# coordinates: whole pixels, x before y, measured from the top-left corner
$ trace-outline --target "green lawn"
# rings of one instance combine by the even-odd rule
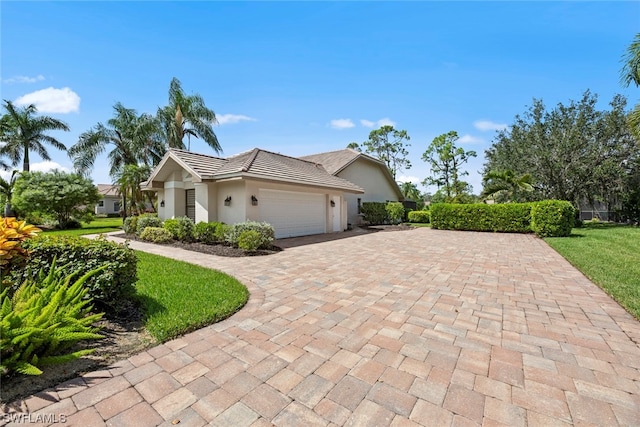
[[[70,230],[43,231],[43,234],[50,235],[73,235],[77,236],[91,234],[105,233],[120,230],[122,225],[122,218],[100,218],[97,218],[89,224],[82,223],[82,228],[78,229]]]
[[[409,223],[404,223],[406,224],[415,227],[431,227],[431,224],[429,223],[413,223],[407,222]]]
[[[143,252],[136,251],[139,259],[138,268],[139,279],[136,286],[137,293],[142,300],[146,314],[145,325],[148,331],[159,341],[165,341],[169,339],[221,320],[228,317],[239,310],[248,300],[249,293],[245,286],[232,277],[217,271]]]
[[[603,289],[636,318],[640,320],[640,227],[635,227],[601,223],[586,223],[584,227],[573,230],[571,237],[565,238],[545,238],[546,242],[595,283]]]

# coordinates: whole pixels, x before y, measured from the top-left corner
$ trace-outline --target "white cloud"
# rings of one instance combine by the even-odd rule
[[[215,116],[219,125],[230,124],[235,124],[244,121],[256,121],[256,119],[245,115],[229,114],[223,114]]]
[[[377,121],[377,125],[380,127],[385,126],[395,126],[396,124],[397,123],[388,118],[384,118]]]
[[[69,169],[53,161],[41,161],[43,162],[31,163],[30,166],[30,171],[35,172],[37,171],[42,172],[47,172],[56,169],[63,172],[69,172]]]
[[[389,126],[395,126],[396,124],[397,123],[388,118],[383,118],[374,122],[369,120],[363,119],[360,120],[361,125],[365,127],[372,128],[375,126],[380,127],[388,125]]]
[[[346,129],[355,127],[355,125],[351,119],[335,119],[330,121],[330,127],[334,128],[335,129]]]
[[[3,80],[3,83],[11,84],[16,83],[34,83],[36,82],[45,80],[45,77],[42,75],[38,75],[34,77],[24,76],[15,76],[11,78]]]
[[[410,182],[416,184],[420,184],[422,180],[419,178],[414,176],[400,175],[396,177],[396,181],[401,182],[399,183]]]
[[[458,143],[459,142],[463,144],[479,144],[485,142],[484,139],[472,136],[473,135],[466,134],[464,135],[458,139]]]
[[[15,105],[24,105],[35,104],[39,112],[44,113],[63,113],[78,112],[80,101],[80,97],[68,87],[60,89],[50,87],[45,89],[39,90],[22,96],[15,100]]]
[[[503,130],[507,128],[507,124],[501,124],[486,120],[478,120],[473,123],[474,127],[479,130],[484,131],[492,131]]]

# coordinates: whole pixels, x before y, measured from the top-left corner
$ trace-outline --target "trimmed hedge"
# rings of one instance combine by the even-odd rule
[[[541,201],[543,202],[492,204],[433,204],[430,208],[431,224],[434,229],[505,232],[514,232],[525,233],[534,232],[541,237],[556,236],[569,236],[573,224],[574,208],[569,202],[561,201]]]
[[[385,205],[385,209],[387,216],[387,220],[393,224],[397,224],[401,223],[403,219],[405,214],[405,210],[403,205],[399,202],[390,202]]]
[[[576,211],[572,204],[566,201],[554,200],[547,200],[536,203],[531,210],[531,228],[538,236],[545,237],[566,237],[571,234],[571,230],[574,224],[575,214]]]
[[[238,223],[228,226],[224,226],[225,236],[225,241],[234,246],[238,246],[240,236],[244,231],[253,230],[260,234],[260,239],[258,248],[263,248],[265,249],[269,247],[275,238],[275,232],[273,226],[267,223],[263,222],[245,221],[247,222]]]
[[[21,283],[28,278],[35,279],[40,270],[48,271],[55,258],[61,270],[61,274],[67,275],[77,272],[82,275],[105,266],[103,270],[87,279],[85,286],[88,290],[88,297],[92,298],[97,308],[110,313],[120,314],[130,306],[130,301],[135,294],[134,284],[137,280],[137,258],[134,251],[125,244],[119,244],[108,241],[103,237],[90,240],[80,236],[49,235],[43,235],[27,240],[23,243],[23,248],[28,250],[30,255],[27,267],[12,274],[13,283]]]
[[[200,222],[195,225],[194,232],[194,237],[196,241],[207,244],[214,244],[219,243],[224,241],[224,224],[219,222]]]
[[[162,220],[155,214],[144,214],[137,217],[136,234],[140,235],[146,227],[162,227]]]
[[[361,206],[361,212],[363,215],[363,219],[372,225],[384,224],[387,220],[386,203],[382,202],[363,202]]]
[[[137,230],[137,226],[138,216],[129,216],[131,217],[126,217],[123,222],[123,231],[127,234],[136,234]]]
[[[172,235],[173,239],[178,240],[184,242],[192,242],[194,239],[194,232],[195,226],[193,220],[186,216],[182,216],[174,219],[169,219],[165,220],[162,226],[165,229]]]
[[[408,221],[412,223],[429,223],[430,221],[430,211],[426,210],[422,210],[424,211],[412,211],[408,212]]]
[[[164,228],[158,227],[146,227],[140,234],[140,239],[151,242],[156,243],[166,243],[172,241],[173,239],[172,233],[168,230]]]
[[[258,231],[254,230],[246,230],[239,234],[238,241],[238,247],[246,251],[254,251],[258,249],[262,243],[262,239],[261,235]]]

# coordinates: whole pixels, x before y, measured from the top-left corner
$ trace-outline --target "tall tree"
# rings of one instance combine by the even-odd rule
[[[116,181],[119,191],[123,198],[123,209],[126,216],[144,213],[146,206],[144,193],[141,189],[141,183],[147,180],[151,173],[151,168],[145,165],[128,164],[124,166],[118,175]]]
[[[624,86],[627,87],[633,84],[637,87],[640,87],[640,33],[637,33],[628,48],[623,58],[623,67],[621,71],[621,81]],[[630,127],[632,131],[637,138],[640,138],[640,103],[637,103],[628,118]]]
[[[510,169],[505,171],[490,171],[485,174],[483,178],[484,189],[481,195],[487,198],[493,198],[498,201],[503,201],[520,202],[525,200],[525,194],[533,191],[532,178],[530,174],[517,175]]]
[[[571,101],[567,104],[560,103],[548,112],[542,100],[534,100],[533,104],[522,116],[517,115],[512,125],[506,130],[499,132],[492,145],[486,152],[485,173],[495,170],[512,170],[517,175],[531,173],[534,199],[552,198],[570,201],[577,207],[581,201],[599,201],[614,205],[624,185],[627,165],[636,159],[640,149],[637,142],[630,133],[626,120],[625,98],[617,95],[610,104],[611,110],[602,112],[596,109],[597,97],[587,90],[579,101]]]
[[[360,146],[357,142],[352,142],[348,144],[346,148],[355,150],[361,152],[362,150]]]
[[[410,137],[405,130],[397,130],[392,126],[386,125],[378,129],[370,132],[368,140],[363,142],[364,149],[368,153],[374,154],[387,165],[392,175],[395,179],[398,169],[411,169],[411,163],[407,158],[408,152],[405,148],[411,145],[402,141],[409,141]]]
[[[15,107],[11,101],[5,100],[3,106],[5,113],[0,120],[0,141],[3,145],[0,149],[0,156],[6,156],[13,166],[17,166],[22,159],[23,165],[23,171],[30,171],[30,152],[34,151],[44,160],[51,160],[45,144],[50,145],[59,150],[66,151],[66,146],[46,132],[56,130],[69,131],[68,125],[64,122],[48,116],[36,116],[37,110],[34,104],[24,107]]]
[[[10,217],[14,215],[12,207],[12,199],[14,188],[15,183],[19,175],[17,170],[13,170],[9,180],[5,180],[4,178],[0,177],[0,199],[2,199],[4,203],[4,217]]]
[[[466,151],[461,147],[457,147],[455,143],[459,138],[457,132],[451,131],[435,138],[422,155],[422,159],[430,165],[431,169],[431,177],[427,177],[424,182],[425,185],[436,185],[438,189],[443,191],[447,202],[451,202],[460,201],[461,197],[469,193],[470,189],[469,184],[461,180],[462,176],[468,175],[468,171],[462,170],[462,166],[472,157],[478,156],[475,151]]]
[[[158,110],[158,117],[162,124],[169,147],[184,149],[190,149],[190,137],[201,138],[217,153],[223,151],[213,129],[213,125],[217,123],[214,111],[206,107],[203,99],[199,94],[185,95],[180,82],[175,76],[170,83],[169,92],[169,104]],[[188,144],[185,148],[184,139],[186,135],[188,139]]]
[[[115,181],[126,165],[132,165],[143,164],[151,166],[157,164],[164,154],[166,147],[160,140],[158,123],[153,116],[146,114],[138,115],[136,111],[125,107],[120,103],[115,103],[114,108],[114,116],[108,120],[106,125],[99,123],[89,130],[81,134],[77,143],[69,149],[69,154],[73,161],[75,169],[79,172],[86,174],[92,169],[96,159],[99,155],[111,148],[108,154],[110,169],[109,174]]]

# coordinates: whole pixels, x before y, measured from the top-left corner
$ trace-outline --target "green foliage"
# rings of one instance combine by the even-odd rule
[[[145,228],[139,235],[140,239],[151,242],[156,243],[165,243],[169,242],[173,240],[173,236],[171,232],[165,228],[159,227],[154,227],[150,226]]]
[[[548,200],[535,203],[531,210],[531,228],[538,236],[545,237],[565,237],[570,235],[574,223],[575,209],[569,202],[556,200]]]
[[[393,224],[397,224],[401,223],[404,217],[405,213],[404,206],[399,202],[388,202],[385,206],[385,210],[388,221]]]
[[[137,230],[137,226],[138,216],[131,216],[125,218],[123,224],[123,231],[128,234],[136,234]]]
[[[146,227],[162,227],[162,220],[158,218],[157,214],[143,214],[138,217],[136,225],[136,232],[139,236]]]
[[[144,306],[145,318],[145,327],[158,341],[164,341],[227,318],[241,308],[248,299],[249,293],[246,287],[233,277],[215,270],[142,252],[139,252],[139,280],[136,286],[137,292]]]
[[[47,275],[41,269],[36,278],[27,279],[10,299],[7,288],[0,296],[2,305],[0,309],[0,374],[6,374],[15,372],[27,375],[40,375],[43,367],[51,364],[64,363],[75,359],[94,351],[89,349],[66,352],[79,341],[102,338],[98,333],[99,329],[91,325],[102,318],[102,314],[89,314],[91,310],[91,300],[86,298],[88,292],[84,283],[93,276],[104,272],[106,266],[88,272],[72,283],[77,274],[65,275],[64,268],[57,268],[54,259]]]
[[[422,211],[412,211],[408,213],[408,221],[412,223],[429,223],[430,221],[430,211],[428,210],[424,210]]]
[[[165,220],[162,227],[169,231],[174,239],[184,242],[192,242],[194,239],[194,233],[195,229],[194,222],[188,217],[184,216],[173,219],[169,219]]]
[[[435,185],[444,192],[446,203],[465,203],[460,198],[465,195],[469,194],[471,191],[469,184],[459,179],[469,173],[461,169],[462,165],[468,162],[471,157],[477,157],[476,151],[465,151],[462,147],[457,147],[455,143],[459,138],[457,132],[451,131],[434,138],[434,139],[422,156],[422,160],[428,163],[431,169],[432,176],[425,179],[423,183],[426,185]]]
[[[497,202],[522,202],[527,200],[528,193],[533,192],[532,177],[529,173],[518,176],[511,170],[505,171],[490,171],[486,172],[483,178],[483,184],[484,188],[482,194],[486,199],[493,199]]]
[[[436,229],[466,230],[473,231],[514,232],[526,233],[531,232],[531,203],[490,204],[454,204],[438,203],[430,206],[430,216],[432,227]]]
[[[254,230],[246,230],[241,232],[238,238],[238,247],[246,251],[254,251],[258,249],[261,245],[261,235],[258,231]]]
[[[406,130],[396,130],[393,126],[385,125],[379,129],[371,131],[369,135],[369,139],[362,144],[367,152],[375,155],[386,164],[394,179],[395,179],[398,169],[411,169],[411,162],[407,159],[408,151],[404,148],[411,145],[402,141],[411,140]],[[359,149],[357,148],[350,145],[349,148]]]
[[[66,229],[72,217],[80,218],[84,216],[89,207],[98,202],[100,196],[96,187],[91,180],[78,174],[62,172],[55,170],[47,173],[37,172],[22,173],[16,182],[14,188],[13,204],[16,210],[25,215],[31,212],[39,212],[52,215],[58,221],[60,228]]]
[[[23,247],[30,252],[29,262],[26,268],[19,272],[13,272],[14,283],[22,283],[25,279],[37,277],[38,271],[49,267],[56,258],[61,266],[61,270],[65,275],[75,271],[81,274],[103,267],[105,268],[87,280],[85,285],[88,290],[88,295],[100,309],[117,314],[129,307],[130,301],[135,292],[134,287],[137,277],[135,252],[126,245],[118,244],[109,241],[102,237],[91,240],[79,236],[49,235],[42,235],[24,242]]]
[[[219,243],[224,241],[224,224],[217,222],[200,222],[195,225],[194,232],[194,237],[196,241],[207,244],[212,244]]]
[[[246,221],[244,222],[225,227],[225,242],[238,247],[240,235],[245,231],[252,230],[257,232],[260,236],[258,248],[264,249],[269,247],[275,238],[275,232],[273,226],[267,223],[263,222]]]
[[[387,218],[386,203],[382,202],[363,202],[361,206],[361,213],[363,214],[363,218],[368,224],[373,225],[383,224],[387,222]]]

